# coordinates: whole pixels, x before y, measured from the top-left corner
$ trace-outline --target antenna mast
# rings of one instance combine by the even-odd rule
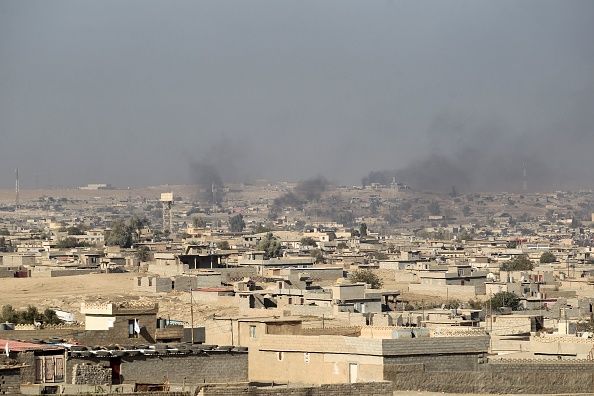
[[[527,191],[527,176],[526,163],[524,160],[523,167],[523,190],[524,192]]]
[[[15,183],[15,211],[18,210],[19,206],[19,175],[18,168],[16,168],[15,171],[16,180]]]

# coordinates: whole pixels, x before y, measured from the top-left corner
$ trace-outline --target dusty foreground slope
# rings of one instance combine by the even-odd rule
[[[159,303],[161,315],[173,319],[190,321],[190,305],[187,293],[150,294],[133,291],[133,282],[134,274],[124,273],[122,274],[96,274],[49,278],[0,278],[0,306],[9,304],[16,308],[23,308],[32,304],[40,309],[49,308],[57,308],[76,313],[78,321],[83,319],[79,315],[81,301],[107,301],[138,300],[155,301]],[[204,304],[195,301],[194,308],[195,323],[199,323],[205,318],[215,313],[219,315],[229,315],[237,313],[237,308],[229,306],[223,306],[212,303]]]

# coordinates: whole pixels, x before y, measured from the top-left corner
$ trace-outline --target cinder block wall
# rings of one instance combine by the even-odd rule
[[[514,394],[589,393],[594,389],[594,362],[558,362],[539,363],[527,361],[520,363],[488,363],[479,365],[477,370],[459,371],[455,370],[443,371],[432,371],[427,369],[423,363],[385,366],[384,379],[392,381],[395,390],[415,390],[452,393],[510,393]]]
[[[168,381],[172,384],[192,384],[234,382],[248,382],[248,358],[247,353],[226,352],[212,352],[207,354],[195,355],[186,355],[122,357],[120,373],[123,383],[161,383]],[[69,358],[67,362],[67,373],[70,374],[75,364],[90,363],[97,364],[104,367],[109,367],[110,363],[109,359],[101,358]],[[69,377],[68,382],[72,382]]]
[[[20,393],[20,384],[21,382],[20,369],[0,369],[0,395],[12,395]]]
[[[469,353],[467,354],[454,354],[432,355],[400,356],[396,357],[384,358],[384,372],[389,371],[391,366],[396,365],[422,364],[425,371],[475,371],[479,369],[479,365],[484,361],[484,354],[480,353]]]

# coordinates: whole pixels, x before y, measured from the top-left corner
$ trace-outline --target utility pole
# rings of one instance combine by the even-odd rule
[[[191,310],[191,340],[192,346],[194,343],[194,323],[193,304],[193,290],[194,289],[190,288]]]
[[[425,320],[425,313],[424,300],[420,301],[422,302],[422,320],[420,326],[421,328],[423,324],[423,323]]]

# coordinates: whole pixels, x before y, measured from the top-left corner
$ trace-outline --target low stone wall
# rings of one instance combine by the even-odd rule
[[[594,391],[594,362],[543,362],[525,361],[527,362],[503,363],[504,362],[480,364],[477,370],[457,370],[441,371],[431,371],[424,363],[410,364],[393,364],[385,367],[384,378],[392,381],[394,390],[407,390],[455,393],[489,393],[536,394],[575,393],[588,393]]]
[[[120,369],[122,384],[147,383],[191,384],[214,383],[226,381],[235,383],[248,380],[248,357],[246,352],[233,352],[211,351],[200,355],[193,354],[189,355],[178,355],[122,357]],[[70,357],[67,361],[67,372],[72,373],[75,365],[89,363],[96,366],[108,368],[110,364],[109,358],[91,357]],[[67,382],[73,382],[70,377]]]
[[[31,277],[38,278],[60,277],[67,276],[85,275],[88,274],[98,273],[102,272],[98,269],[66,269],[62,270],[49,270],[31,271]]]
[[[329,317],[333,316],[333,308],[329,307],[310,305],[298,305],[290,304],[283,307],[284,310],[290,312],[290,315],[300,316],[314,316],[323,317],[321,316]]]
[[[348,326],[346,327],[336,327],[314,328],[302,328],[300,332],[301,335],[337,335],[357,337],[361,335],[361,326]]]
[[[408,288],[408,292],[430,296],[443,297],[447,295],[450,299],[454,298],[459,299],[466,300],[474,298],[480,294],[484,294],[484,290],[471,285],[467,286],[455,285],[436,285],[414,284],[410,284]]]
[[[72,384],[101,385],[107,385],[112,383],[112,369],[110,368],[95,364],[83,363],[73,365],[72,372]]]
[[[207,385],[197,389],[196,395],[203,396],[233,396],[238,395],[261,396],[284,396],[288,395],[293,396],[392,396],[393,392],[391,382],[370,382],[368,383],[334,384],[315,386],[293,387],[282,386],[268,387],[257,387],[245,384],[246,385],[228,384],[230,385],[217,384]]]

